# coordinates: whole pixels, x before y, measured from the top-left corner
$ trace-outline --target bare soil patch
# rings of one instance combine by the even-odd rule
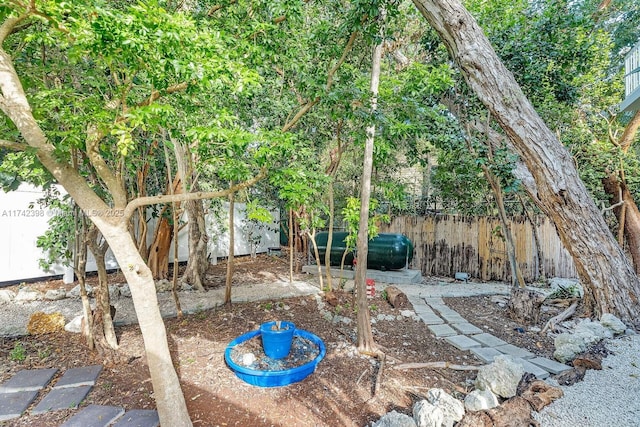
[[[364,426],[392,409],[409,414],[414,402],[422,398],[430,388],[438,387],[460,398],[471,390],[475,372],[427,369],[395,370],[392,366],[399,363],[447,361],[457,364],[477,365],[481,363],[470,352],[460,351],[432,335],[424,323],[403,316],[378,295],[370,300],[371,316],[376,320],[379,315],[394,316],[394,320],[378,320],[372,325],[375,339],[388,356],[379,393],[373,395],[378,366],[376,359],[358,354],[355,348],[356,328],[353,294],[336,290],[337,305],[327,308],[352,321],[335,323],[322,316],[315,296],[237,304],[166,321],[169,343],[194,426]],[[320,337],[327,347],[327,353],[313,374],[301,382],[280,388],[260,388],[244,383],[225,364],[224,351],[229,342],[245,332],[257,329],[261,323],[273,320],[287,320]],[[116,365],[106,365],[95,387],[81,406],[92,404],[115,405],[130,409],[155,407],[142,339],[138,326],[117,327],[122,354],[128,362]],[[73,367],[102,363],[100,356],[88,350],[80,335],[65,333],[0,340],[0,382],[22,369],[57,367],[62,371]],[[524,347],[540,355],[549,356],[553,346],[548,339],[516,331],[501,308],[482,297],[446,299],[446,303],[471,322],[513,344]],[[236,264],[234,283],[264,283],[267,277],[288,277],[288,265],[284,259],[265,255],[253,260],[247,257]],[[7,422],[5,426],[57,426],[74,414],[77,410],[65,410],[36,416],[29,415]],[[212,266],[207,275],[207,287],[224,286],[225,263]],[[10,355],[18,344],[23,346],[27,357],[24,361],[14,361]],[[43,283],[38,286],[59,287],[57,283]],[[113,275],[109,282],[116,283],[123,280]]]

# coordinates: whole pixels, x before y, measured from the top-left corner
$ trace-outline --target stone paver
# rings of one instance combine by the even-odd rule
[[[445,304],[441,297],[427,297],[422,299],[429,305],[439,305],[444,306]]]
[[[98,405],[91,404],[65,422],[59,427],[107,427],[125,413],[124,409],[121,407]]]
[[[50,411],[62,409],[77,408],[78,406],[91,390],[92,386],[80,386],[74,387],[53,389],[38,403],[36,407],[32,409],[31,413],[35,415]]]
[[[567,370],[571,369],[571,367],[556,361],[547,358],[541,357],[537,357],[527,360],[530,362],[548,371],[553,374],[558,374]]]
[[[439,317],[434,313],[430,314],[420,313],[417,312],[417,314],[423,322],[427,325],[439,325],[445,323],[444,320]]]
[[[38,393],[38,390],[28,390],[26,391],[4,393],[0,394],[0,422],[20,417],[22,414],[35,399]]]
[[[50,381],[58,370],[55,368],[50,368],[48,369],[37,369],[23,370],[18,372],[10,379],[1,385],[0,386],[0,393],[23,391],[28,391],[39,390],[45,387]]]
[[[440,312],[440,316],[448,323],[465,323],[468,321],[459,314],[454,312],[453,313],[444,311],[446,312]]]
[[[428,327],[431,331],[436,337],[444,337],[458,335],[458,333],[452,328],[449,325],[445,324],[436,324],[434,325],[428,325]]]
[[[470,349],[470,351],[481,360],[486,363],[492,363],[495,357],[504,354],[490,347],[475,347]]]
[[[480,347],[480,343],[464,335],[457,335],[453,336],[449,336],[444,339],[455,347],[461,350],[468,350],[474,347]]]
[[[95,385],[96,380],[102,370],[102,365],[93,365],[90,366],[68,369],[56,383],[54,386],[55,389],[73,387],[88,385]]]
[[[125,415],[112,427],[159,427],[160,425],[158,416],[157,411],[153,410],[132,410],[125,413]]]
[[[479,342],[485,346],[490,347],[496,347],[501,346],[509,344],[508,343],[491,334],[487,333],[482,333],[480,334],[472,335],[471,338]]]
[[[451,326],[456,329],[461,333],[465,335],[481,334],[483,331],[479,328],[472,324],[468,322],[462,322],[460,323],[451,323]]]
[[[511,344],[501,345],[493,348],[503,353],[515,357],[519,357],[525,359],[531,358],[535,357],[535,354],[524,349]]]
[[[544,379],[550,376],[550,373],[546,370],[542,368],[537,365],[533,364],[526,360],[518,357],[513,358],[514,363],[521,365],[525,371],[534,375],[539,379]]]

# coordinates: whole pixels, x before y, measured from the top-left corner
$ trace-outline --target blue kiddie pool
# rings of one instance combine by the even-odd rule
[[[240,379],[252,385],[260,387],[277,387],[284,386],[301,381],[314,372],[317,365],[324,357],[326,353],[326,348],[322,340],[317,336],[305,330],[295,329],[294,335],[307,340],[317,347],[319,351],[318,355],[310,361],[300,366],[294,368],[281,370],[262,370],[240,365],[234,362],[231,355],[234,347],[261,334],[260,330],[252,331],[241,335],[229,343],[225,351],[225,360],[228,365]]]

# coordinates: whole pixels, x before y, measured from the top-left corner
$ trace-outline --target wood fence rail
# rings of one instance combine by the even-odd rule
[[[511,271],[506,250],[506,244],[502,236],[503,225],[497,217],[471,217],[448,215],[434,215],[423,217],[407,216],[395,217],[390,223],[380,226],[380,232],[405,234],[413,243],[415,251],[411,268],[419,269],[424,276],[442,276],[453,277],[456,272],[464,272],[475,278],[487,281],[511,281]],[[533,282],[541,279],[540,265],[545,277],[576,278],[577,274],[572,258],[562,244],[553,223],[547,217],[536,217],[534,220],[540,242],[541,257],[537,252],[532,224],[524,217],[510,218],[509,225],[515,241],[517,261],[526,282]]]

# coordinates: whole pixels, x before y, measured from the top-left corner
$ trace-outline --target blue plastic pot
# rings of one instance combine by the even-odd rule
[[[235,346],[260,335],[260,330],[252,331],[241,335],[229,343],[225,351],[225,360],[228,365],[240,379],[252,385],[262,387],[275,387],[284,386],[301,381],[314,372],[317,365],[324,357],[326,353],[326,348],[322,340],[314,334],[304,330],[296,329],[294,335],[308,340],[318,346],[319,350],[319,354],[314,359],[307,363],[298,367],[286,370],[278,371],[265,371],[248,368],[234,363],[231,358],[231,352]]]
[[[260,329],[262,342],[264,351],[267,356],[273,359],[281,359],[287,357],[290,351],[295,329],[295,325],[291,322],[283,321],[279,321],[279,329],[278,326],[278,322],[274,321],[261,324]]]

